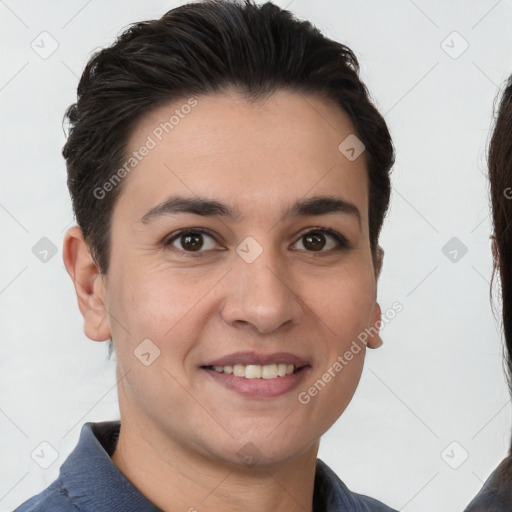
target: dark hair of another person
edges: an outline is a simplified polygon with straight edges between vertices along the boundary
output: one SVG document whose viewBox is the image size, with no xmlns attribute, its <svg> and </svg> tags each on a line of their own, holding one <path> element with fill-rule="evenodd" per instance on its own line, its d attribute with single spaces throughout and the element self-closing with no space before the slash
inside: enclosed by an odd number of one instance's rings
<svg viewBox="0 0 512 512">
<path fill-rule="evenodd" d="M 99 200 L 94 193 L 127 161 L 127 142 L 137 122 L 158 107 L 190 97 L 195 98 L 233 88 L 249 102 L 261 100 L 280 90 L 320 96 L 338 106 L 347 113 L 355 129 L 355 133 L 365 146 L 369 188 L 369 233 L 372 256 L 376 257 L 379 236 L 389 204 L 391 186 L 389 173 L 394 161 L 394 149 L 386 123 L 373 104 L 366 88 L 359 78 L 359 64 L 353 52 L 346 46 L 325 37 L 308 21 L 300 21 L 289 12 L 269 2 L 259 6 L 248 0 L 243 3 L 223 0 L 207 0 L 185 4 L 169 11 L 159 19 L 135 23 L 129 26 L 112 45 L 94 54 L 86 65 L 77 89 L 77 102 L 68 108 L 65 115 L 69 128 L 69 135 L 63 149 L 74 213 L 94 260 L 103 274 L 107 274 L 109 266 L 110 238 L 109 226 L 114 205 L 121 191 L 124 180 Z"/>
<path fill-rule="evenodd" d="M 504 340 L 504 356 L 510 393 L 512 396 L 512 75 L 502 94 L 494 128 L 489 145 L 488 162 L 493 228 L 493 241 L 496 245 L 493 251 L 493 271 L 491 280 L 493 284 L 496 271 L 499 271 L 501 287 L 502 316 Z"/>
<path fill-rule="evenodd" d="M 493 230 L 492 238 L 493 266 L 490 291 L 492 305 L 492 294 L 494 279 L 498 270 L 501 287 L 502 316 L 504 340 L 504 363 L 511 396 L 512 396 L 512 234 L 512 95 L 512 75 L 501 96 L 490 141 L 488 155 L 488 164 Z M 503 512 L 512 510 L 512 445 L 509 445 L 509 454 L 492 473 L 478 494 L 466 508 L 464 512 Z"/>
</svg>

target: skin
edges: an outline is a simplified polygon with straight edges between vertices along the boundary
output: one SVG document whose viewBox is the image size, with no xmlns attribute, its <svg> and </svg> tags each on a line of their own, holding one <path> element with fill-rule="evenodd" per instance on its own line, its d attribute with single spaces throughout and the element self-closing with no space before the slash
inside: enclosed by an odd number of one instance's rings
<svg viewBox="0 0 512 512">
<path fill-rule="evenodd" d="M 297 401 L 297 393 L 308 389 L 343 354 L 360 333 L 380 320 L 381 311 L 375 297 L 383 253 L 372 259 L 368 227 L 368 183 L 365 154 L 350 162 L 337 147 L 354 130 L 348 116 L 323 98 L 282 91 L 252 105 L 232 89 L 220 93 L 199 97 L 197 105 L 127 176 L 112 215 L 110 267 L 107 276 L 100 273 L 77 226 L 70 228 L 64 237 L 64 263 L 74 283 L 87 337 L 100 342 L 113 338 L 117 355 L 117 376 L 122 428 L 112 461 L 147 498 L 164 511 L 192 510 L 311 511 L 316 458 L 320 439 L 347 407 L 360 380 L 365 352 L 364 348 L 306 406 Z M 262 399 L 243 396 L 218 384 L 200 366 L 210 360 L 242 350 L 270 353 L 284 350 L 305 358 L 311 365 L 299 388 L 278 397 Z M 239 220 L 180 213 L 144 223 L 139 220 L 151 208 L 175 194 L 213 198 L 239 208 L 243 217 Z M 361 215 L 361 227 L 354 215 L 336 213 L 284 219 L 283 214 L 295 201 L 316 195 L 334 195 L 355 204 Z M 141 147 L 149 134 L 183 102 L 158 108 L 140 121 L 129 140 L 128 153 Z M 182 228 L 209 228 L 215 236 L 202 235 L 203 247 L 196 257 L 187 256 L 183 237 L 166 248 L 163 239 Z M 319 227 L 333 228 L 347 239 L 350 247 L 332 251 L 338 242 L 329 235 L 324 235 L 325 247 L 315 250 L 308 246 L 302 234 Z M 249 235 L 264 249 L 260 256 L 249 265 L 235 249 Z M 151 339 L 161 354 L 147 367 L 133 353 L 143 339 Z M 369 348 L 377 348 L 382 342 L 378 334 L 368 339 Z M 250 465 L 239 456 L 240 449 L 255 456 Z"/>
</svg>

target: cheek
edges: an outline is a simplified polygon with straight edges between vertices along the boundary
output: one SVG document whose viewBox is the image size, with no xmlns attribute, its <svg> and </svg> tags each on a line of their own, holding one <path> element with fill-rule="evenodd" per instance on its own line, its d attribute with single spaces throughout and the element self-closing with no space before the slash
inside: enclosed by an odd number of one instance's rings
<svg viewBox="0 0 512 512">
<path fill-rule="evenodd" d="M 310 407 L 319 411 L 318 416 L 323 418 L 323 425 L 327 428 L 346 407 L 352 398 L 361 376 L 366 348 L 358 337 L 367 328 L 374 302 L 375 287 L 372 275 L 364 270 L 357 272 L 357 266 L 350 270 L 347 269 L 328 280 L 323 280 L 320 286 L 318 280 L 314 286 L 308 287 L 308 305 L 317 319 L 316 324 L 321 333 L 316 334 L 317 343 L 323 347 L 317 354 L 319 359 L 317 368 L 304 390 L 311 399 Z"/>
<path fill-rule="evenodd" d="M 356 273 L 357 271 L 350 272 L 348 271 L 323 282 L 321 287 L 311 286 L 308 295 L 310 299 L 310 305 L 318 316 L 335 337 L 342 343 L 350 342 L 347 337 L 356 336 L 368 326 L 372 309 L 375 301 L 375 284 L 372 276 L 365 272 Z"/>
<path fill-rule="evenodd" d="M 207 302 L 202 300 L 214 283 L 213 278 L 195 279 L 183 269 L 164 268 L 162 267 L 142 270 L 140 266 L 127 271 L 124 278 L 118 276 L 112 289 L 111 310 L 115 319 L 111 322 L 113 330 L 122 338 L 131 337 L 131 345 L 135 345 L 145 338 L 153 339 L 163 352 L 171 344 L 174 352 L 179 351 L 181 345 L 186 345 L 187 341 L 201 324 L 201 318 L 206 315 L 204 308 Z M 125 330 L 116 323 L 123 324 Z"/>
</svg>

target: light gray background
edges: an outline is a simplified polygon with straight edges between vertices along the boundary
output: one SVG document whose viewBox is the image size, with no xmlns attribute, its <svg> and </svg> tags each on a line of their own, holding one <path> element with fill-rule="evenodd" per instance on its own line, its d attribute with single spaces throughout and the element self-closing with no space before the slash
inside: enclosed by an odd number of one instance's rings
<svg viewBox="0 0 512 512">
<path fill-rule="evenodd" d="M 405 309 L 381 331 L 385 346 L 369 353 L 361 383 L 349 408 L 323 438 L 319 454 L 352 490 L 373 496 L 403 511 L 462 510 L 507 451 L 510 431 L 510 405 L 502 369 L 499 324 L 493 318 L 489 301 L 489 282 L 491 274 L 490 228 L 485 159 L 494 98 L 512 69 L 512 0 L 458 0 L 328 1 L 284 0 L 275 2 L 312 22 L 327 35 L 349 45 L 360 59 L 363 78 L 390 126 L 397 152 L 391 206 L 381 240 L 386 254 L 378 294 L 383 311 L 399 300 Z M 75 100 L 78 77 L 93 49 L 110 44 L 127 23 L 158 17 L 181 2 L 72 0 L 47 2 L 0 0 L 0 37 L 3 63 L 0 67 L 1 149 L 0 226 L 3 244 L 0 284 L 0 318 L 2 333 L 0 424 L 0 510 L 9 511 L 56 479 L 60 465 L 75 446 L 83 423 L 119 418 L 114 374 L 115 360 L 107 361 L 107 343 L 96 343 L 85 338 L 72 284 L 62 264 L 61 248 L 63 232 L 73 222 L 64 163 L 60 153 L 64 140 L 61 122 L 65 108 Z M 30 454 L 45 440 L 58 451 L 58 459 L 47 469 L 40 468 Z M 59 251 L 44 264 L 31 249 L 43 237 L 49 238 Z M 469 249 L 456 263 L 449 260 L 441 249 L 454 236 Z M 39 35 L 45 30 L 58 42 L 58 49 L 45 60 L 31 48 L 44 37 L 47 51 L 52 39 Z M 443 460 L 442 453 L 454 440 L 458 443 Z M 470 457 L 457 469 L 451 469 L 461 461 L 466 450 Z M 470 47 L 454 59 L 466 42 Z"/>
</svg>

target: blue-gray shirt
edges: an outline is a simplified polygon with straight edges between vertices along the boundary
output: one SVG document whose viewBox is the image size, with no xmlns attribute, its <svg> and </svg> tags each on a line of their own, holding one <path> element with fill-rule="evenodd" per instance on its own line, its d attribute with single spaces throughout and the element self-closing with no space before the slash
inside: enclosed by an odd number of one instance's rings
<svg viewBox="0 0 512 512">
<path fill-rule="evenodd" d="M 87 422 L 82 427 L 78 444 L 61 466 L 58 478 L 44 490 L 21 504 L 14 512 L 148 512 L 162 512 L 136 489 L 134 485 L 119 471 L 110 458 L 114 451 L 120 431 L 120 421 L 108 421 L 96 423 Z M 314 512 L 397 512 L 374 499 L 351 492 L 328 466 L 317 458 L 313 498 Z"/>
<path fill-rule="evenodd" d="M 512 509 L 512 455 L 508 455 L 493 472 L 489 477 L 478 494 L 463 512 L 510 512 Z"/>
</svg>

